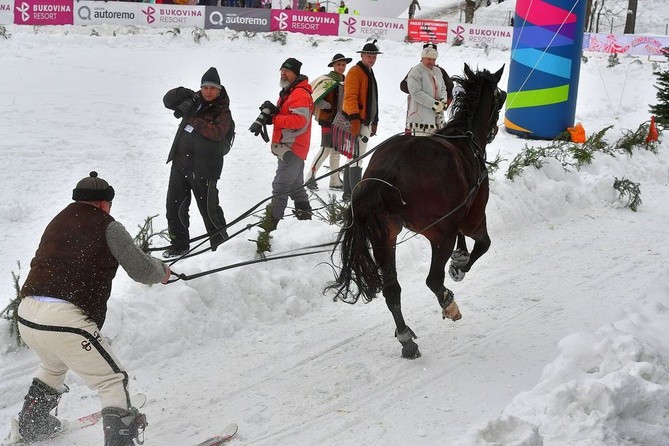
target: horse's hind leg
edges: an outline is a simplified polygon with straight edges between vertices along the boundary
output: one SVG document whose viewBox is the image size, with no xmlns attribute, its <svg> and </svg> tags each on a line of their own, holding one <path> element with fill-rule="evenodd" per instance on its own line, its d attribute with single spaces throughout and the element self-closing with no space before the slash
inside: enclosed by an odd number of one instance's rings
<svg viewBox="0 0 669 446">
<path fill-rule="evenodd" d="M 375 258 L 382 272 L 383 287 L 382 291 L 386 304 L 392 315 L 396 325 L 395 336 L 402 345 L 402 357 L 409 359 L 414 359 L 420 357 L 421 355 L 417 345 L 413 340 L 417 337 L 412 330 L 406 324 L 401 309 L 401 288 L 397 279 L 396 268 L 396 238 L 401 226 L 393 225 L 390 228 L 391 233 L 389 238 L 383 247 L 377 247 L 373 248 Z"/>
<path fill-rule="evenodd" d="M 454 296 L 451 290 L 447 289 L 444 284 L 445 274 L 445 266 L 452 253 L 455 240 L 453 236 L 436 240 L 430 240 L 432 250 L 432 254 L 430 270 L 426 280 L 427 285 L 437 297 L 439 304 L 442 308 L 443 319 L 448 318 L 454 321 L 459 320 L 462 316 L 457 305 L 454 300 Z"/>
</svg>

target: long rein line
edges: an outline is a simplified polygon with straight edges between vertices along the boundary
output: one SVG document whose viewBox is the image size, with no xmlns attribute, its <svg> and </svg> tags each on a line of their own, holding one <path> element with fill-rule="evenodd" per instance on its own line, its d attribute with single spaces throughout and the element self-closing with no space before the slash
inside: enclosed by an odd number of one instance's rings
<svg viewBox="0 0 669 446">
<path fill-rule="evenodd" d="M 325 252 L 330 252 L 330 249 L 299 253 L 273 256 L 232 264 L 191 275 L 173 272 L 171 273 L 178 278 L 170 280 L 166 283 L 171 283 L 181 280 L 189 280 L 222 271 L 243 266 L 274 260 L 310 255 Z M 218 230 L 225 229 L 241 221 L 250 215 L 260 206 L 275 197 L 272 195 L 259 202 L 224 227 Z M 338 168 L 316 178 L 315 180 L 320 180 L 340 171 L 366 157 L 372 154 L 376 150 L 376 146 L 361 156 L 353 159 L 344 165 Z M 173 260 L 169 265 L 170 267 L 180 260 L 198 255 L 208 251 L 209 247 L 196 251 L 206 240 L 199 244 L 185 254 Z M 336 241 L 317 245 L 312 245 L 296 249 L 299 250 L 335 246 Z M 247 225 L 229 237 L 233 238 L 241 233 L 261 224 L 262 222 Z M 199 240 L 206 237 L 207 239 L 217 233 L 212 233 L 197 237 L 191 240 Z M 306 183 L 288 192 L 289 194 L 304 187 Z M 148 248 L 153 251 L 166 248 Z"/>
</svg>

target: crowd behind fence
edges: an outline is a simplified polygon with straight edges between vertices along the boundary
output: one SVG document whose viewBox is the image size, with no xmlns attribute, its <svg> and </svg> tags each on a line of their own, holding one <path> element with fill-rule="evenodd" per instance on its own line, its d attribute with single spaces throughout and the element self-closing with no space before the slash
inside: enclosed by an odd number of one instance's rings
<svg viewBox="0 0 669 446">
<path fill-rule="evenodd" d="M 332 36 L 401 41 L 445 43 L 479 47 L 494 47 L 509 49 L 513 47 L 513 27 L 506 25 L 451 23 L 445 21 L 362 16 L 358 15 L 308 11 L 296 9 L 273 9 L 265 8 L 167 4 L 121 1 L 25 0 L 0 0 L 0 24 L 29 25 L 33 26 L 50 25 L 107 25 L 161 27 L 165 28 L 188 27 L 206 29 L 227 29 L 244 32 L 287 32 L 326 36 Z M 662 55 L 662 48 L 669 47 L 669 36 L 596 34 L 585 33 L 584 38 L 584 51 L 641 55 Z"/>
</svg>

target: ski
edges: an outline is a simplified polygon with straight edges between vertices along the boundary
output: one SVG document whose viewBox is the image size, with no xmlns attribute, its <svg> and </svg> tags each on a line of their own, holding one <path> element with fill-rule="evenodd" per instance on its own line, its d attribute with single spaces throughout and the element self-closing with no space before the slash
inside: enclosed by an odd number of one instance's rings
<svg viewBox="0 0 669 446">
<path fill-rule="evenodd" d="M 195 446 L 218 446 L 232 439 L 236 434 L 238 430 L 237 424 L 231 423 L 224 428 L 220 435 L 213 436 L 198 444 Z"/>
<path fill-rule="evenodd" d="M 60 429 L 52 434 L 47 438 L 38 442 L 34 442 L 30 444 L 38 444 L 61 436 L 62 435 L 88 427 L 97 424 L 102 418 L 101 410 L 92 413 L 73 420 L 62 420 Z M 18 419 L 14 418 L 11 421 L 11 428 L 8 437 L 0 444 L 1 446 L 18 445 L 22 445 L 26 444 L 20 436 L 19 429 Z M 145 394 L 140 393 L 131 396 L 131 403 L 133 407 L 141 408 L 145 405 L 147 398 Z"/>
</svg>

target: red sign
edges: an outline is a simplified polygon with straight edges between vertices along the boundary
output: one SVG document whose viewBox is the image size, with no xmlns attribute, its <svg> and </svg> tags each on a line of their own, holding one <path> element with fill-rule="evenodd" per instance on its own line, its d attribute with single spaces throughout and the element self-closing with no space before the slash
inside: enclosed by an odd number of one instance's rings
<svg viewBox="0 0 669 446">
<path fill-rule="evenodd" d="M 72 0 L 17 0 L 14 4 L 14 23 L 20 25 L 60 25 L 73 24 L 73 4 Z"/>
<path fill-rule="evenodd" d="M 413 19 L 408 21 L 408 35 L 409 41 L 416 42 L 422 42 L 445 43 L 448 35 L 448 23 L 439 21 L 427 20 L 419 20 Z"/>
</svg>

